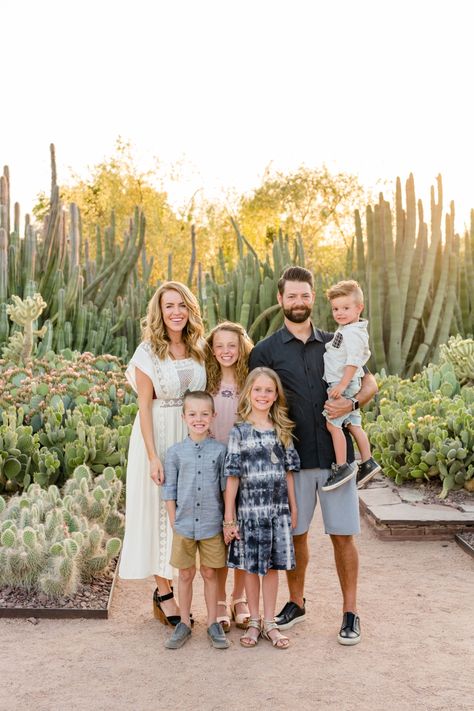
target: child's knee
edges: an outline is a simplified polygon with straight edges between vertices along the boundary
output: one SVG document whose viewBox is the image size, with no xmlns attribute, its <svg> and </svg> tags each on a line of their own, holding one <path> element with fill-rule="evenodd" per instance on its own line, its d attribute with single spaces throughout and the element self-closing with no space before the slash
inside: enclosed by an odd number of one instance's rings
<svg viewBox="0 0 474 711">
<path fill-rule="evenodd" d="M 195 576 L 196 572 L 196 568 L 197 567 L 193 566 L 192 567 L 179 570 L 179 579 L 184 583 L 188 583 L 192 582 Z"/>
<path fill-rule="evenodd" d="M 205 565 L 201 564 L 200 569 L 201 576 L 206 580 L 211 581 L 215 579 L 217 579 L 217 575 L 216 570 L 217 569 L 209 567 Z"/>
</svg>

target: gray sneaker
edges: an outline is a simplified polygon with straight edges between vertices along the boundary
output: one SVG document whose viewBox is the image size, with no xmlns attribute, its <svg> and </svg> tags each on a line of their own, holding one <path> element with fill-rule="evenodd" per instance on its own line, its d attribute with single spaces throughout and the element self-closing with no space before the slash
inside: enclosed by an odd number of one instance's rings
<svg viewBox="0 0 474 711">
<path fill-rule="evenodd" d="M 230 643 L 228 640 L 220 623 L 216 622 L 211 624 L 208 628 L 207 633 L 211 641 L 213 647 L 217 649 L 225 649 L 229 647 Z"/>
<path fill-rule="evenodd" d="M 345 463 L 341 465 L 333 464 L 331 468 L 332 470 L 326 482 L 322 487 L 322 491 L 330 491 L 342 485 L 355 476 L 356 472 L 355 466 Z"/>
<path fill-rule="evenodd" d="M 179 622 L 174 629 L 173 633 L 170 638 L 166 641 L 164 646 L 168 649 L 177 649 L 182 647 L 190 637 L 192 632 L 190 627 L 188 627 L 184 622 Z"/>
</svg>

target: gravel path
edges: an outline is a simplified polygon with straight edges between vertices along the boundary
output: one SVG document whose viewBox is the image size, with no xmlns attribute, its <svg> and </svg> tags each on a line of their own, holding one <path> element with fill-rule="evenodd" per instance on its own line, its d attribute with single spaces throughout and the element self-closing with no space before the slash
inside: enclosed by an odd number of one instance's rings
<svg viewBox="0 0 474 711">
<path fill-rule="evenodd" d="M 264 706 L 273 709 L 360 711 L 465 711 L 472 709 L 472 661 L 474 654 L 472 615 L 474 595 L 474 561 L 452 541 L 391 542 L 378 540 L 364 521 L 359 546 L 361 557 L 360 601 L 363 641 L 356 647 L 342 647 L 335 641 L 340 621 L 340 600 L 330 542 L 323 534 L 319 518 L 312 529 L 312 556 L 307 583 L 307 620 L 289 631 L 293 646 L 287 651 L 276 651 L 263 639 L 254 651 L 239 647 L 237 629 L 230 630 L 231 648 L 225 651 L 212 650 L 207 642 L 201 585 L 197 582 L 193 611 L 197 622 L 192 640 L 181 650 L 171 651 L 162 648 L 169 631 L 151 616 L 152 581 L 118 581 L 110 620 L 41 620 L 35 625 L 28 621 L 0 619 L 2 662 L 0 711 L 155 711 L 182 710 L 231 711 Z M 285 601 L 286 586 L 282 580 L 279 599 Z"/>
</svg>

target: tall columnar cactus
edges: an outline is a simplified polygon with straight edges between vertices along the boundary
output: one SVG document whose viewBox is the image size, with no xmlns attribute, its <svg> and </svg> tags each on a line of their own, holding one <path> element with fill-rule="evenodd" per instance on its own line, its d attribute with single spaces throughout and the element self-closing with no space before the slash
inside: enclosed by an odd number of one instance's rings
<svg viewBox="0 0 474 711">
<path fill-rule="evenodd" d="M 430 229 L 425 222 L 422 202 L 416 203 L 413 175 L 407 179 L 405 209 L 403 205 L 401 182 L 397 179 L 394 216 L 388 204 L 381 195 L 377 206 L 368 205 L 366 213 L 366 236 L 364 240 L 359 213 L 355 217 L 356 241 L 356 263 L 352 270 L 365 288 L 366 304 L 372 347 L 372 370 L 411 375 L 437 356 L 439 345 L 446 342 L 451 333 L 459 331 L 464 335 L 474 332 L 474 283 L 473 266 L 474 244 L 474 212 L 472 216 L 471 235 L 466 234 L 463 242 L 454 232 L 454 205 L 444 219 L 444 239 L 443 234 L 443 209 L 441 176 L 437 180 L 437 192 L 432 187 Z"/>
<path fill-rule="evenodd" d="M 46 304 L 40 294 L 36 293 L 31 297 L 29 296 L 22 300 L 19 296 L 15 295 L 11 297 L 13 303 L 6 307 L 6 311 L 11 320 L 23 329 L 22 333 L 16 332 L 10 337 L 8 344 L 3 350 L 3 358 L 19 359 L 22 364 L 28 364 L 31 358 L 35 336 L 43 337 L 46 332 L 46 328 L 38 330 L 33 327 L 35 323 L 45 308 Z"/>
</svg>

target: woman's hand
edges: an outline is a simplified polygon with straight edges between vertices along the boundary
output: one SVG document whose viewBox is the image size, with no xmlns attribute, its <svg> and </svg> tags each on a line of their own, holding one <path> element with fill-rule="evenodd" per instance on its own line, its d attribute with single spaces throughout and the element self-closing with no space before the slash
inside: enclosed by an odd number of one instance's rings
<svg viewBox="0 0 474 711">
<path fill-rule="evenodd" d="M 154 483 L 159 486 L 164 483 L 164 473 L 163 466 L 160 459 L 157 457 L 153 457 L 155 458 L 150 459 L 150 476 Z"/>
</svg>

